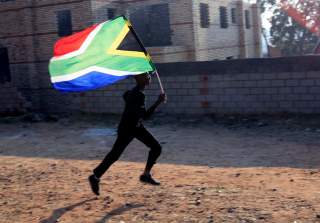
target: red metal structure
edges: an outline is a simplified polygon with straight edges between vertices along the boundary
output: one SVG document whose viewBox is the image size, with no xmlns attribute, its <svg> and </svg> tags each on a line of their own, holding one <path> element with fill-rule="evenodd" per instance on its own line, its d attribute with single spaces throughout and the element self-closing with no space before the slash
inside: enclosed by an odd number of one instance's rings
<svg viewBox="0 0 320 223">
<path fill-rule="evenodd" d="M 288 2 L 288 0 L 280 0 L 280 5 L 283 10 L 298 23 L 303 26 L 310 31 L 315 34 L 320 38 L 320 26 L 320 22 L 319 15 L 315 16 L 318 18 L 314 20 L 311 20 L 309 15 L 307 15 L 300 11 Z M 320 39 L 319 40 L 314 50 L 315 55 L 316 54 L 320 54 Z"/>
</svg>

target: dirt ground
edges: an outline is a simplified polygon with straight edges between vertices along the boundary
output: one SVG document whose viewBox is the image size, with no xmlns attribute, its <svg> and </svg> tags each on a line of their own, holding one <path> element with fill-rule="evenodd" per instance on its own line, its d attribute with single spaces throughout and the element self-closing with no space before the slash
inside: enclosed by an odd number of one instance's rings
<svg viewBox="0 0 320 223">
<path fill-rule="evenodd" d="M 101 179 L 101 193 L 99 197 L 94 196 L 90 190 L 87 179 L 92 170 L 110 149 L 115 139 L 115 128 L 119 117 L 82 118 L 66 117 L 44 121 L 33 119 L 0 119 L 0 223 L 38 222 L 42 223 L 63 222 L 73 223 L 136 222 L 196 222 L 202 223 L 225 222 L 266 222 L 285 223 L 320 222 L 320 117 L 301 119 L 294 117 L 266 118 L 240 117 L 170 118 L 161 115 L 145 124 L 163 146 L 163 152 L 158 164 L 154 167 L 153 176 L 163 184 L 157 187 L 141 184 L 138 179 L 143 167 L 149 150 L 136 140 L 131 143 L 121 158 Z"/>
</svg>

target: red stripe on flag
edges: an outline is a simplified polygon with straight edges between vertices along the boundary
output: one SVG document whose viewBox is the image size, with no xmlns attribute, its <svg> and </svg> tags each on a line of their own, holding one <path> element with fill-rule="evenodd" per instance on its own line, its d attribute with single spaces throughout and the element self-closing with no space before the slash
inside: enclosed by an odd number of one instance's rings
<svg viewBox="0 0 320 223">
<path fill-rule="evenodd" d="M 96 24 L 80 32 L 74 34 L 70 36 L 62 38 L 56 42 L 55 46 L 54 47 L 54 56 L 61 56 L 70 52 L 78 50 L 91 32 L 99 25 L 97 24 Z"/>
</svg>

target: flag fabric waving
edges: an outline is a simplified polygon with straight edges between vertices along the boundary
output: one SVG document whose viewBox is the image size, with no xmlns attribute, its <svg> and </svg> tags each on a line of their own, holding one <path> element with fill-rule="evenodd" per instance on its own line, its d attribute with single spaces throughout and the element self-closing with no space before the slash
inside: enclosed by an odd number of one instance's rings
<svg viewBox="0 0 320 223">
<path fill-rule="evenodd" d="M 112 84 L 129 76 L 155 71 L 155 68 L 148 54 L 141 43 L 139 39 L 134 32 L 129 21 L 123 15 L 116 19 L 92 26 L 80 32 L 58 40 L 54 48 L 54 57 L 50 60 L 49 69 L 51 81 L 56 89 L 67 92 L 84 91 L 94 89 Z"/>
</svg>

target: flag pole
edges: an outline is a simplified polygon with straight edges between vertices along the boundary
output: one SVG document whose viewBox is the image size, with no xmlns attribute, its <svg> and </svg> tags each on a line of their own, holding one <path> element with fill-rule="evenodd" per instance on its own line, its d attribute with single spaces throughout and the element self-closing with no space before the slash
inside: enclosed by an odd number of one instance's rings
<svg viewBox="0 0 320 223">
<path fill-rule="evenodd" d="M 128 26 L 131 32 L 132 32 L 138 43 L 143 50 L 146 56 L 150 58 L 150 55 L 148 53 L 143 44 L 141 40 L 133 28 L 129 20 L 124 16 L 121 16 L 128 22 Z M 155 66 L 151 61 L 151 59 L 150 59 L 151 65 L 155 70 L 156 75 L 160 86 L 161 93 L 164 94 L 164 91 L 162 83 L 157 70 Z"/>
<path fill-rule="evenodd" d="M 163 94 L 165 94 L 162 84 L 160 77 L 158 73 L 157 68 L 155 71 L 160 87 L 162 95 Z M 166 104 L 167 102 L 167 98 L 165 97 L 164 103 Z"/>
<path fill-rule="evenodd" d="M 163 94 L 165 93 L 163 88 L 162 83 L 157 70 L 155 71 L 160 87 L 162 95 Z"/>
</svg>

